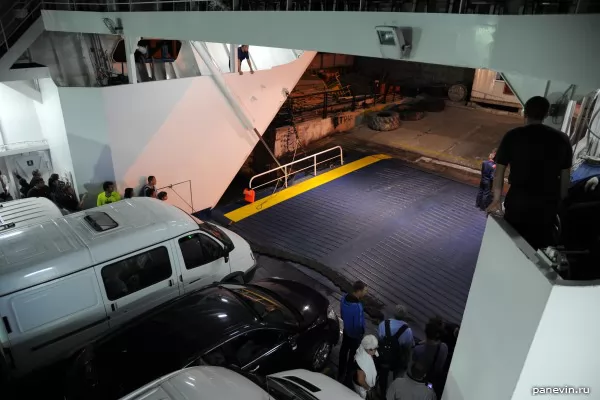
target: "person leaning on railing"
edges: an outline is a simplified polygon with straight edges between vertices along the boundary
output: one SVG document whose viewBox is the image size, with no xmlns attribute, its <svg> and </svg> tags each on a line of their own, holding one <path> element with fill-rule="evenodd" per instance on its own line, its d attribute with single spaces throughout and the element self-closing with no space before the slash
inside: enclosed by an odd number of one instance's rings
<svg viewBox="0 0 600 400">
<path fill-rule="evenodd" d="M 238 58 L 238 71 L 240 75 L 244 75 L 241 69 L 242 61 L 246 60 L 250 70 L 250 73 L 253 74 L 254 72 L 250 58 L 249 49 L 249 45 L 243 45 L 239 47 L 238 48 L 237 52 Z"/>
</svg>

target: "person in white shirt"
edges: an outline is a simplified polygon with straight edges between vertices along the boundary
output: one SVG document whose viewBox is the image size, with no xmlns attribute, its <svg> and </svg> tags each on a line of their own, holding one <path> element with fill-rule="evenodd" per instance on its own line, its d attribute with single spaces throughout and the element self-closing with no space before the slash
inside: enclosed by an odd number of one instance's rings
<svg viewBox="0 0 600 400">
<path fill-rule="evenodd" d="M 361 341 L 361 343 L 356 352 L 354 359 L 353 387 L 355 391 L 363 399 L 367 398 L 367 394 L 375 387 L 377 380 L 377 372 L 374 360 L 373 358 L 378 356 L 378 339 L 373 335 L 365 335 Z"/>
<path fill-rule="evenodd" d="M 437 400 L 437 397 L 434 391 L 428 386 L 426 376 L 425 370 L 422 364 L 418 363 L 413 363 L 410 369 L 405 375 L 394 380 L 388 389 L 386 395 L 386 400 Z"/>
</svg>

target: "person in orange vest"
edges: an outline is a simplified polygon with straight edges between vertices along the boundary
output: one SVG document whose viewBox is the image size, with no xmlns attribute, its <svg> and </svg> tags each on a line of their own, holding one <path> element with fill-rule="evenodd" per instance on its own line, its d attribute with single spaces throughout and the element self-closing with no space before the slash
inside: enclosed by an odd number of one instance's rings
<svg viewBox="0 0 600 400">
<path fill-rule="evenodd" d="M 481 168 L 481 176 L 479 188 L 476 199 L 476 206 L 484 212 L 489 207 L 493 200 L 493 195 L 492 191 L 494 174 L 495 174 L 496 164 L 494 160 L 496 155 L 496 148 L 489 155 L 488 160 L 483 161 Z"/>
</svg>

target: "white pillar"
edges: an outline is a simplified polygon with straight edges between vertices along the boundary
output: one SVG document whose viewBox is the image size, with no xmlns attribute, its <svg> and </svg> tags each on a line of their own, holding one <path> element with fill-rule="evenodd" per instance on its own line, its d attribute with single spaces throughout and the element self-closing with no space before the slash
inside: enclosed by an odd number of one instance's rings
<svg viewBox="0 0 600 400">
<path fill-rule="evenodd" d="M 230 44 L 230 57 L 229 55 L 230 61 L 230 72 L 234 73 L 238 72 L 237 69 L 238 69 L 237 46 L 236 44 Z"/>
<path fill-rule="evenodd" d="M 127 67 L 129 83 L 132 84 L 138 83 L 137 74 L 137 70 L 134 53 L 137 49 L 137 44 L 140 38 L 136 37 L 124 36 L 123 38 L 125 45 Z"/>
</svg>

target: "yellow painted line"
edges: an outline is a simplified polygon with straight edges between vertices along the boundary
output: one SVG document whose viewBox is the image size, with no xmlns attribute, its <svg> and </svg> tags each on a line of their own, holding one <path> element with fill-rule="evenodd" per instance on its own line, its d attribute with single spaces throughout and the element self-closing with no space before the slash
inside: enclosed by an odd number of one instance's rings
<svg viewBox="0 0 600 400">
<path fill-rule="evenodd" d="M 239 208 L 224 215 L 233 222 L 238 222 L 248 217 L 301 194 L 362 168 L 382 160 L 391 158 L 391 156 L 380 154 L 366 157 L 342 166 L 282 190 L 271 195 Z"/>
</svg>

